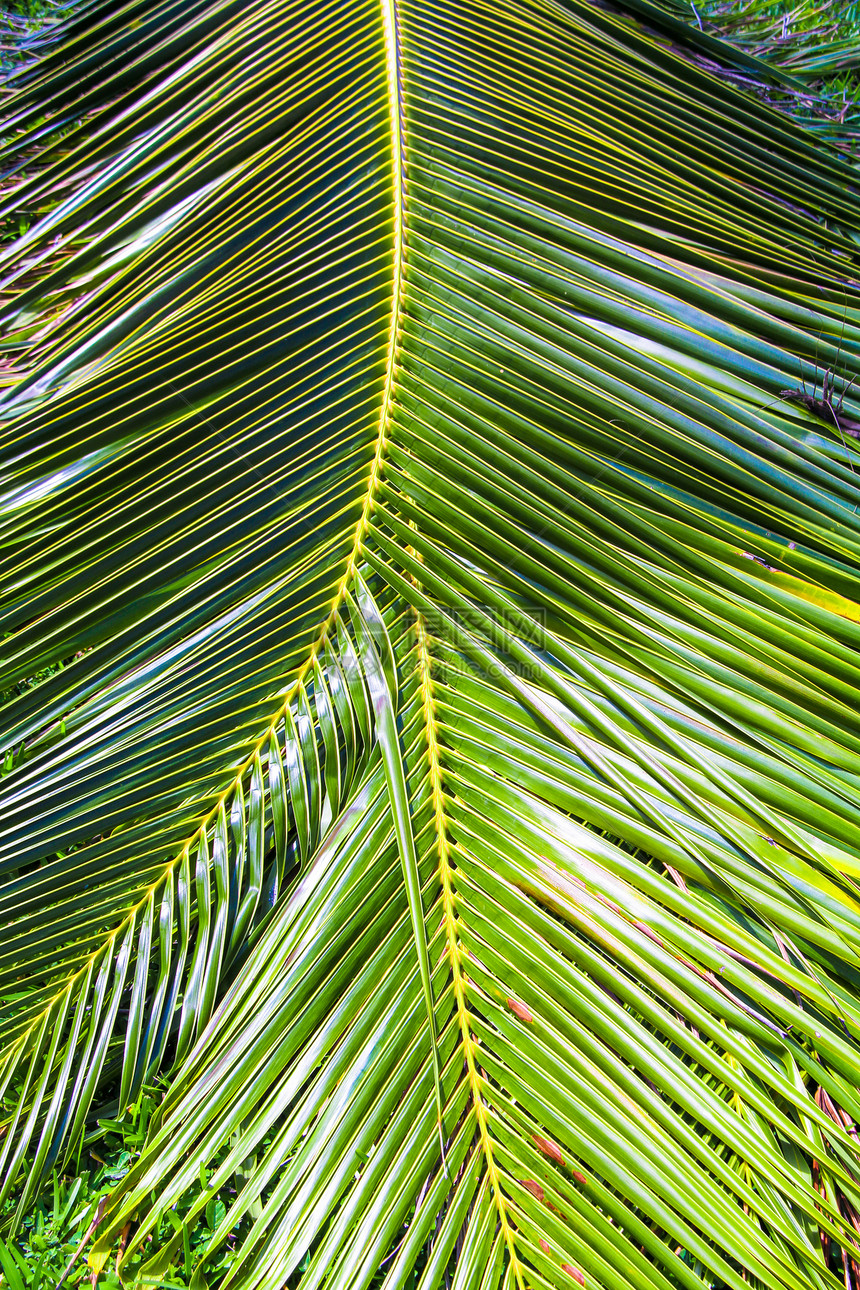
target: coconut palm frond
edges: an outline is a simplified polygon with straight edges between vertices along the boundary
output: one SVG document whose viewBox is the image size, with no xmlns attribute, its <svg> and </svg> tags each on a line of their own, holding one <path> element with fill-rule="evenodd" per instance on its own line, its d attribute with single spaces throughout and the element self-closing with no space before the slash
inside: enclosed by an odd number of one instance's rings
<svg viewBox="0 0 860 1290">
<path fill-rule="evenodd" d="M 600 1287 L 828 1290 L 860 1276 L 860 1164 L 856 1145 L 860 946 L 859 402 L 858 209 L 849 162 L 688 58 L 678 17 L 643 2 L 633 16 L 583 2 L 194 3 L 108 2 L 68 15 L 10 80 L 5 141 L 2 446 L 3 738 L 0 1183 L 11 1240 L 39 1189 L 107 1112 L 120 1119 L 153 1080 L 162 1091 L 140 1152 L 105 1202 L 88 1256 L 96 1276 L 112 1262 L 126 1281 L 252 1287 Z"/>
</svg>

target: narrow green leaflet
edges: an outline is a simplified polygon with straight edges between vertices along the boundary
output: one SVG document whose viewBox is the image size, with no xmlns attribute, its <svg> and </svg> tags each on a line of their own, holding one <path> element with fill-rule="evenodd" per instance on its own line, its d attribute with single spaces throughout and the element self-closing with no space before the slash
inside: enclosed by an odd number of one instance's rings
<svg viewBox="0 0 860 1290">
<path fill-rule="evenodd" d="M 369 692 L 388 790 L 416 946 L 421 984 L 426 1006 L 436 1090 L 441 1151 L 444 1161 L 444 1140 L 442 1132 L 442 1107 L 435 1011 L 428 954 L 424 911 L 407 787 L 397 727 L 397 689 L 393 692 L 374 640 L 373 630 L 364 617 L 365 607 L 377 632 L 385 633 L 382 645 L 383 656 L 393 657 L 384 623 L 365 584 L 357 573 L 358 603 L 349 595 L 348 602 Z"/>
</svg>

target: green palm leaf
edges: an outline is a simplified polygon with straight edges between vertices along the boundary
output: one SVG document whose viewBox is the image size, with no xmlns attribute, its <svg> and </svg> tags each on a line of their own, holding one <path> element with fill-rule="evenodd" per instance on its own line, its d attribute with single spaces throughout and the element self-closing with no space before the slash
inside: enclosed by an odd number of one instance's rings
<svg viewBox="0 0 860 1290">
<path fill-rule="evenodd" d="M 88 1256 L 96 1275 L 112 1260 L 131 1283 L 237 1287 L 692 1288 L 827 1290 L 860 1277 L 860 1093 L 860 754 L 858 405 L 850 386 L 860 354 L 857 191 L 851 164 L 685 56 L 705 39 L 643 0 L 625 15 L 578 0 L 324 4 L 107 1 L 62 19 L 11 77 L 3 148 L 5 365 L 2 370 L 3 804 L 0 844 L 0 1194 L 8 1249 L 46 1177 L 71 1165 L 101 1116 L 124 1117 L 146 1086 L 161 1089 L 141 1152 L 107 1199 Z M 707 38 L 708 51 L 765 76 L 755 62 Z"/>
</svg>

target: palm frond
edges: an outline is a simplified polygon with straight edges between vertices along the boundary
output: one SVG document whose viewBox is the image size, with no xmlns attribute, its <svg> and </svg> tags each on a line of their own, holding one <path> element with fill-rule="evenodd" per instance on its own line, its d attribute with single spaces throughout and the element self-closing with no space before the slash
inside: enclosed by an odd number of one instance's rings
<svg viewBox="0 0 860 1290">
<path fill-rule="evenodd" d="M 215 1273 L 224 1287 L 600 1287 L 828 1290 L 860 1276 L 860 1163 L 856 1143 L 860 960 L 860 690 L 858 308 L 856 183 L 849 161 L 692 61 L 679 18 L 645 2 L 625 14 L 578 0 L 393 0 L 356 5 L 102 2 L 59 24 L 38 59 L 13 73 L 4 148 L 4 217 L 34 221 L 2 251 L 8 348 L 2 409 L 4 707 L 1 1187 L 11 1236 L 51 1168 L 67 1165 L 105 1106 L 121 1117 L 152 1078 L 165 1090 L 140 1154 L 108 1199 L 88 1258 L 96 1275 L 115 1257 L 124 1278 L 169 1280 L 215 1194 L 225 1210 L 194 1249 L 195 1288 Z"/>
</svg>

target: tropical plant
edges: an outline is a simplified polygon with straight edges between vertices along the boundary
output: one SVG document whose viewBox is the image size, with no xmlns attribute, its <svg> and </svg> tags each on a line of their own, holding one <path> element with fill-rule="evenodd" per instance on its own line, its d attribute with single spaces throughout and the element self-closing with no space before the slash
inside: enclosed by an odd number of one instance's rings
<svg viewBox="0 0 860 1290">
<path fill-rule="evenodd" d="M 142 1285 L 475 1288 L 850 1287 L 860 1275 L 860 806 L 860 457 L 857 177 L 848 160 L 686 56 L 715 42 L 643 0 L 621 13 L 581 0 L 323 0 L 98 0 L 34 38 L 5 103 L 3 217 L 25 227 L 2 251 L 7 354 L 2 402 L 3 706 L 0 1205 L 7 1258 L 44 1180 L 69 1175 L 99 1124 L 142 1124 L 139 1143 L 94 1216 L 89 1268 Z"/>
</svg>

